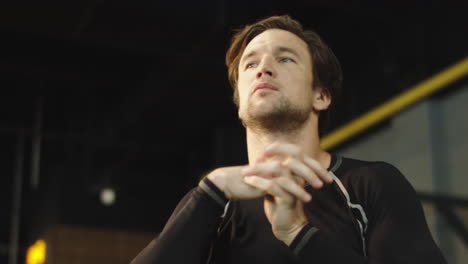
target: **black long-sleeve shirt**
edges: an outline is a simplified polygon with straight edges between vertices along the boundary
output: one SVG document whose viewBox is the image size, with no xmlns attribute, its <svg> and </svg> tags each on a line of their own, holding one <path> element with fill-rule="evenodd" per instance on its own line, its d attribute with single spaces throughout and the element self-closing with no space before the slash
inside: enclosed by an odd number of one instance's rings
<svg viewBox="0 0 468 264">
<path fill-rule="evenodd" d="M 433 264 L 446 263 L 439 249 L 434 242 L 427 226 L 422 208 L 413 188 L 400 172 L 390 164 L 382 162 L 366 162 L 333 155 L 329 171 L 335 179 L 333 184 L 325 185 L 322 189 L 316 190 L 306 185 L 306 190 L 312 194 L 313 201 L 303 206 L 310 223 L 302 229 L 289 247 L 272 234 L 271 226 L 264 213 L 263 199 L 227 201 L 223 193 L 207 179 L 187 194 L 178 205 L 161 233 L 133 260 L 133 264 L 152 263 L 190 264 L 219 263 L 371 263 L 420 263 Z"/>
</svg>

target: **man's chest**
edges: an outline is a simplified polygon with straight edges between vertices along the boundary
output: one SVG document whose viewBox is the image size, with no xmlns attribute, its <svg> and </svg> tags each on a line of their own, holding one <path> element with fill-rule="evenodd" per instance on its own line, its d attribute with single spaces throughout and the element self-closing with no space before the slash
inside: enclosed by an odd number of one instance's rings
<svg viewBox="0 0 468 264">
<path fill-rule="evenodd" d="M 262 198 L 257 200 L 237 202 L 227 226 L 223 230 L 220 239 L 222 246 L 214 248 L 221 248 L 221 254 L 232 263 L 294 263 L 295 258 L 289 247 L 275 237 L 272 232 L 271 225 L 265 215 Z M 304 205 L 304 209 L 310 223 L 328 236 L 330 236 L 339 243 L 358 252 L 362 252 L 359 228 L 351 212 L 343 200 L 341 196 L 332 189 L 327 189 L 320 192 L 311 191 L 313 194 L 313 201 Z"/>
</svg>

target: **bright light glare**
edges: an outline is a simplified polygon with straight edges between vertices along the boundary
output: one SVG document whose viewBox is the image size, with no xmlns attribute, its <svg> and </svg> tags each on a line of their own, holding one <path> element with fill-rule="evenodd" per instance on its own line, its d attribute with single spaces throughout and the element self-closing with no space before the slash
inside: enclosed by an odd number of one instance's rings
<svg viewBox="0 0 468 264">
<path fill-rule="evenodd" d="M 41 240 L 37 240 L 33 245 L 28 248 L 26 258 L 26 264 L 42 264 L 45 262 L 46 252 L 46 245 L 45 241 Z"/>
<path fill-rule="evenodd" d="M 105 205 L 105 206 L 109 206 L 115 203 L 116 195 L 114 189 L 107 187 L 105 188 L 103 188 L 100 193 L 100 197 L 101 203 Z"/>
</svg>

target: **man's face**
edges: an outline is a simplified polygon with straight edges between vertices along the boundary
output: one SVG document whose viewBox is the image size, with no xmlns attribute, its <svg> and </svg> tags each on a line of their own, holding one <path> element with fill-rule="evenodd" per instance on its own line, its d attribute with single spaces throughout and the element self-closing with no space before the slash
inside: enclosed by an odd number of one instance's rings
<svg viewBox="0 0 468 264">
<path fill-rule="evenodd" d="M 292 122 L 304 122 L 313 110 L 312 67 L 311 57 L 306 43 L 301 39 L 292 33 L 281 29 L 269 29 L 258 35 L 248 44 L 243 53 L 239 65 L 238 74 L 239 116 L 248 127 L 250 121 L 259 122 L 268 121 L 272 117 L 279 126 L 284 125 L 277 123 L 294 119 L 301 119 Z M 278 120 L 278 118 L 286 120 Z"/>
</svg>

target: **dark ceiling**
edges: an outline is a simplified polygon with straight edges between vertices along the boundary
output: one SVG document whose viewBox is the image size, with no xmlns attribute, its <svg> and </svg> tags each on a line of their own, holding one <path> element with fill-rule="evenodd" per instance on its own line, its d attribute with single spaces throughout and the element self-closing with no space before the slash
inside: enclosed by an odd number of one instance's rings
<svg viewBox="0 0 468 264">
<path fill-rule="evenodd" d="M 345 78 L 344 89 L 329 129 L 333 129 L 466 56 L 468 47 L 466 15 L 466 6 L 452 6 L 446 1 L 417 1 L 413 4 L 389 5 L 379 1 L 255 1 L 249 0 L 225 1 L 121 1 L 76 1 L 45 0 L 41 1 L 9 1 L 0 3 L 0 29 L 2 48 L 0 63 L 1 87 L 14 92 L 1 97 L 0 141 L 2 148 L 0 194 L 1 213 L 0 244 L 7 245 L 11 228 L 12 191 L 15 162 L 19 156 L 24 160 L 20 231 L 23 247 L 48 226 L 58 223 L 148 231 L 159 231 L 178 200 L 197 180 L 203 173 L 218 166 L 245 162 L 245 146 L 242 129 L 237 120 L 224 65 L 224 55 L 233 29 L 267 15 L 287 13 L 319 32 L 336 53 L 342 64 Z M 31 163 L 37 117 L 42 117 L 41 127 L 40 178 L 37 188 L 31 188 Z M 100 205 L 97 196 L 98 190 L 107 184 L 117 189 L 117 203 L 110 207 Z M 25 137 L 23 152 L 18 155 L 17 144 L 23 130 Z"/>
</svg>

